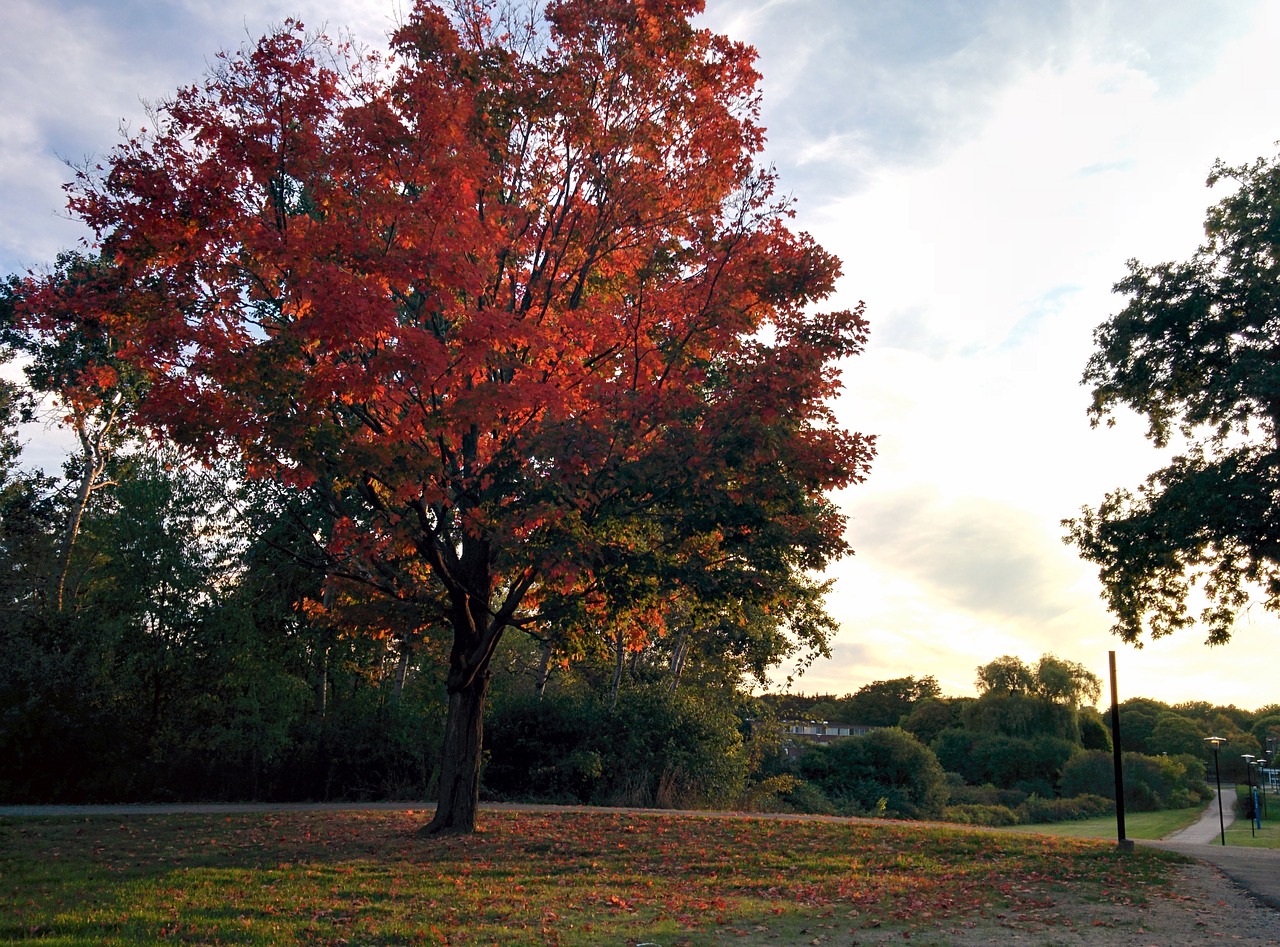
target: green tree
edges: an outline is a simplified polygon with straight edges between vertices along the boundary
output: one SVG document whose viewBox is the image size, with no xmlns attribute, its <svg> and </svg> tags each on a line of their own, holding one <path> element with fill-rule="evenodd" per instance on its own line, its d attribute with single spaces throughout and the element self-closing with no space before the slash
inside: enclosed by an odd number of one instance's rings
<svg viewBox="0 0 1280 947">
<path fill-rule="evenodd" d="M 927 745 L 931 745 L 941 732 L 960 723 L 960 716 L 964 706 L 971 701 L 960 698 L 938 698 L 922 699 L 914 705 L 911 711 L 900 724 L 903 729 L 913 734 Z"/>
<path fill-rule="evenodd" d="M 983 732 L 965 728 L 949 728 L 940 734 L 931 746 L 946 771 L 958 774 L 970 785 L 990 784 L 1003 788 L 1013 788 L 1047 797 L 1054 795 L 1062 767 L 1079 748 L 1078 744 L 1066 739 L 1045 734 L 1019 737 L 997 732 Z"/>
<path fill-rule="evenodd" d="M 1261 714 L 1253 724 L 1250 732 L 1254 738 L 1264 750 L 1268 747 L 1268 740 L 1280 741 L 1280 712 Z"/>
<path fill-rule="evenodd" d="M 1079 717 L 1081 745 L 1086 749 L 1091 749 L 1111 751 L 1113 745 L 1110 728 L 1100 712 L 1093 708 L 1087 708 Z"/>
<path fill-rule="evenodd" d="M 1075 708 L 1096 703 L 1101 695 L 1101 679 L 1081 664 L 1059 658 L 1051 654 L 1044 654 L 1035 668 L 1036 693 L 1047 700 Z"/>
<path fill-rule="evenodd" d="M 901 678 L 883 681 L 875 681 L 861 687 L 858 691 L 842 700 L 839 719 L 846 722 L 872 726 L 890 727 L 899 726 L 903 718 L 910 713 L 918 701 L 941 698 L 941 690 L 935 678 L 928 675 L 917 680 L 913 675 Z"/>
<path fill-rule="evenodd" d="M 977 669 L 976 686 L 980 695 L 997 695 L 1028 694 L 1034 692 L 1036 685 L 1035 673 L 1017 656 L 1004 655 Z"/>
<path fill-rule="evenodd" d="M 1185 808 L 1196 804 L 1206 797 L 1205 770 L 1202 761 L 1190 756 L 1171 757 L 1129 753 L 1124 755 L 1123 770 L 1126 805 L 1137 811 L 1151 811 L 1170 808 Z M 1075 796 L 1088 793 L 1110 799 L 1115 799 L 1114 762 L 1110 753 L 1097 750 L 1086 750 L 1074 754 L 1062 769 L 1061 790 L 1064 796 Z"/>
<path fill-rule="evenodd" d="M 1148 752 L 1152 755 L 1166 754 L 1172 756 L 1184 754 L 1199 756 L 1203 753 L 1204 735 L 1193 720 L 1171 712 L 1158 718 L 1146 743 Z"/>
<path fill-rule="evenodd" d="M 60 424 L 74 435 L 78 448 L 66 462 L 66 474 L 75 487 L 66 504 L 58 542 L 58 564 L 48 575 L 50 604 L 60 612 L 67 605 L 65 597 L 78 535 L 95 493 L 111 485 L 108 469 L 113 459 L 136 435 L 129 422 L 146 386 L 143 374 L 119 355 L 121 339 L 110 330 L 120 304 L 119 270 L 103 259 L 69 251 L 59 255 L 53 270 L 38 281 L 10 278 L 0 285 L 0 307 L 8 313 L 3 342 L 27 356 L 23 371 L 32 392 L 53 399 L 52 408 Z"/>
<path fill-rule="evenodd" d="M 1280 519 L 1280 305 L 1280 161 L 1262 159 L 1237 167 L 1215 163 L 1207 183 L 1231 182 L 1236 188 L 1205 215 L 1205 241 L 1188 261 L 1145 266 L 1134 260 L 1115 289 L 1129 298 L 1125 307 L 1095 330 L 1095 350 L 1082 379 L 1092 388 L 1091 421 L 1113 423 L 1115 410 L 1126 406 L 1147 418 L 1149 439 L 1164 448 L 1176 432 L 1187 440 L 1186 447 L 1135 492 L 1120 488 L 1064 526 L 1083 557 L 1096 565 L 1114 621 L 1113 632 L 1128 642 L 1140 642 L 1144 632 L 1156 638 L 1202 622 L 1210 645 L 1227 641 L 1238 612 L 1257 596 L 1268 610 L 1280 609 L 1280 547 L 1274 527 Z M 1197 617 L 1189 612 L 1189 589 L 1199 583 L 1209 601 Z"/>
<path fill-rule="evenodd" d="M 1147 698 L 1131 698 L 1119 704 L 1121 749 L 1126 752 L 1151 753 L 1148 742 L 1157 721 L 1164 715 L 1171 712 L 1171 707 L 1167 704 Z M 1105 714 L 1109 728 L 1110 722 L 1110 709 Z"/>
<path fill-rule="evenodd" d="M 1005 655 L 977 668 L 976 686 L 981 696 L 1034 695 L 1050 702 L 1072 707 L 1095 703 L 1101 694 L 1101 679 L 1080 664 L 1045 653 L 1033 668 L 1016 656 Z"/>
</svg>

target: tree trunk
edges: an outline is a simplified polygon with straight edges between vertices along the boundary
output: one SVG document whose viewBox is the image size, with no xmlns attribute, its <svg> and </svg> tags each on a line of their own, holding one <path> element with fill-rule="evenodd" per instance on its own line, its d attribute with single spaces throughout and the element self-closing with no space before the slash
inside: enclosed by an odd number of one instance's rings
<svg viewBox="0 0 1280 947">
<path fill-rule="evenodd" d="M 625 649 L 625 640 L 623 632 L 618 630 L 615 641 L 615 665 L 611 689 L 611 709 L 616 709 L 620 691 L 620 687 L 624 665 Z"/>
<path fill-rule="evenodd" d="M 98 486 L 105 468 L 105 463 L 100 450 L 81 419 L 76 420 L 77 435 L 82 447 L 84 465 L 74 500 L 60 540 L 57 571 L 54 577 L 53 597 L 56 610 L 61 613 L 64 609 L 65 590 L 73 551 L 83 517 L 87 508 L 90 496 Z"/>
<path fill-rule="evenodd" d="M 466 834 L 474 832 L 479 798 L 484 709 L 489 683 L 488 667 L 476 675 L 470 684 L 448 692 L 448 706 L 435 818 L 421 831 L 425 835 L 450 834 Z"/>
<path fill-rule="evenodd" d="M 519 604 L 532 586 L 536 573 L 532 568 L 507 585 L 504 599 L 495 607 L 491 607 L 493 556 L 487 540 L 464 537 L 458 553 L 443 542 L 425 546 L 428 561 L 439 575 L 446 576 L 451 606 L 448 617 L 454 633 L 446 685 L 448 702 L 435 816 L 420 832 L 425 835 L 474 833 L 479 797 L 484 712 L 493 655 Z"/>
<path fill-rule="evenodd" d="M 411 638 L 407 635 L 400 639 L 393 685 L 393 700 L 397 702 L 402 698 L 404 687 L 406 682 L 411 650 Z"/>
<path fill-rule="evenodd" d="M 542 640 L 540 659 L 535 679 L 535 693 L 540 701 L 544 696 L 546 687 L 549 681 L 551 664 L 554 649 L 551 637 L 549 636 Z"/>
<path fill-rule="evenodd" d="M 669 691 L 672 695 L 676 693 L 680 682 L 689 648 L 689 637 L 687 633 L 681 635 L 673 645 L 670 664 L 671 676 Z"/>
</svg>

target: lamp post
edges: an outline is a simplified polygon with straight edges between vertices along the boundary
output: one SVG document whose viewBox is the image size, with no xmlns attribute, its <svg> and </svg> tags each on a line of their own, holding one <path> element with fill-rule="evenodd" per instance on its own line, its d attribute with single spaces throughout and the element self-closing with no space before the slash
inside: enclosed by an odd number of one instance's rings
<svg viewBox="0 0 1280 947">
<path fill-rule="evenodd" d="M 1250 816 L 1250 822 L 1251 838 L 1256 838 L 1255 826 L 1257 813 L 1256 812 L 1256 800 L 1253 791 L 1252 772 L 1253 774 L 1252 765 L 1256 757 L 1252 754 L 1242 754 L 1242 758 L 1245 760 Z"/>
<path fill-rule="evenodd" d="M 1225 825 L 1222 807 L 1221 787 L 1219 757 L 1219 747 L 1226 742 L 1225 738 L 1217 736 L 1205 737 L 1205 742 L 1211 744 L 1213 750 L 1215 765 L 1215 774 L 1220 823 L 1220 831 L 1221 843 L 1225 848 Z"/>
<path fill-rule="evenodd" d="M 1252 761 L 1255 768 L 1256 766 L 1257 781 L 1253 783 L 1253 822 L 1258 828 L 1262 828 L 1262 816 L 1267 815 L 1267 795 L 1266 784 L 1262 782 L 1262 770 L 1266 768 L 1266 760 L 1261 758 Z M 1258 808 L 1261 804 L 1262 808 Z"/>
</svg>

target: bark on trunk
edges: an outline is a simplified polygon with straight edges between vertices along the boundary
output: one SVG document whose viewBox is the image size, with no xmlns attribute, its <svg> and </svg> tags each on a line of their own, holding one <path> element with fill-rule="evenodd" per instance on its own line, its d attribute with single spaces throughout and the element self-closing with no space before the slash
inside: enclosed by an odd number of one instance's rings
<svg viewBox="0 0 1280 947">
<path fill-rule="evenodd" d="M 689 639 L 687 634 L 680 636 L 673 648 L 671 658 L 671 679 L 669 691 L 674 695 L 677 691 L 680 682 L 689 648 Z"/>
<path fill-rule="evenodd" d="M 487 667 L 470 685 L 449 692 L 445 734 L 442 750 L 441 772 L 435 818 L 421 831 L 426 835 L 449 834 L 466 834 L 474 832 L 479 797 L 484 708 L 489 684 L 489 673 Z"/>
<path fill-rule="evenodd" d="M 407 635 L 399 643 L 396 667 L 393 686 L 393 700 L 398 702 L 402 697 L 406 681 L 411 649 L 411 643 Z"/>
<path fill-rule="evenodd" d="M 57 572 L 54 581 L 53 595 L 56 611 L 63 612 L 65 603 L 65 593 L 72 555 L 79 529 L 91 495 L 99 485 L 105 468 L 102 452 L 81 421 L 77 423 L 77 433 L 83 451 L 84 465 L 76 495 L 61 537 Z"/>
<path fill-rule="evenodd" d="M 618 631 L 615 641 L 615 665 L 611 689 L 611 708 L 615 710 L 619 698 L 625 653 L 625 639 L 622 631 Z"/>
<path fill-rule="evenodd" d="M 460 547 L 441 541 L 424 542 L 420 548 L 430 565 L 445 582 L 452 605 L 448 618 L 454 632 L 446 684 L 448 702 L 435 816 L 422 831 L 424 835 L 473 833 L 479 797 L 484 708 L 490 679 L 490 666 L 496 647 L 537 574 L 531 567 L 506 584 L 504 597 L 496 604 L 492 602 L 494 584 L 492 569 L 494 556 L 487 540 L 464 536 Z M 424 524 L 447 522 L 449 517 L 440 511 L 428 518 L 424 512 Z"/>
<path fill-rule="evenodd" d="M 553 646 L 550 637 L 542 641 L 540 660 L 535 679 L 535 692 L 539 700 L 544 697 L 546 687 L 549 681 L 551 661 L 553 654 Z"/>
</svg>

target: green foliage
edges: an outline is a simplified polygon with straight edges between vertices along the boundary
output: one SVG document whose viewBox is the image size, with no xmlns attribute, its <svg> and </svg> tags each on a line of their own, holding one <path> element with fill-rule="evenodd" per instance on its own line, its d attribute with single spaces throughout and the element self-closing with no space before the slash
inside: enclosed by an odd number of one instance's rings
<svg viewBox="0 0 1280 947">
<path fill-rule="evenodd" d="M 1126 752 L 1150 753 L 1148 741 L 1158 719 L 1165 714 L 1172 711 L 1168 704 L 1145 698 L 1133 698 L 1120 703 L 1120 736 L 1122 749 Z M 1106 719 L 1110 721 L 1110 713 L 1108 709 Z"/>
<path fill-rule="evenodd" d="M 943 730 L 961 724 L 963 710 L 971 701 L 967 699 L 957 698 L 927 698 L 916 703 L 900 724 L 903 729 L 913 734 L 924 744 L 931 745 Z"/>
<path fill-rule="evenodd" d="M 0 797 L 8 801 L 114 801 L 214 799 L 362 798 L 426 794 L 439 742 L 439 680 L 416 674 L 397 700 L 385 672 L 386 644 L 364 636 L 337 637 L 302 620 L 298 607 L 317 580 L 280 549 L 282 511 L 261 494 L 246 494 L 231 469 L 188 470 L 164 451 L 117 461 L 111 491 L 100 493 L 87 511 L 65 608 L 60 612 L 29 598 L 0 625 L 0 645 L 8 659 L 0 664 Z M 54 516 L 36 525 L 47 533 L 58 527 Z"/>
<path fill-rule="evenodd" d="M 536 696 L 518 695 L 497 702 L 486 724 L 490 750 L 484 777 L 485 790 L 500 798 L 674 808 L 695 808 L 733 804 L 745 793 L 749 762 L 736 715 L 720 704 L 708 702 L 689 692 L 672 693 L 668 687 L 653 686 L 627 689 L 613 708 L 604 703 L 603 695 L 586 692 Z"/>
<path fill-rule="evenodd" d="M 1035 686 L 1035 679 L 1033 673 L 1019 657 L 1006 655 L 979 667 L 975 683 L 980 695 L 991 694 L 1002 696 L 1033 693 Z"/>
<path fill-rule="evenodd" d="M 1107 723 L 1099 712 L 1091 708 L 1087 708 L 1080 715 L 1078 720 L 1080 735 L 1080 741 L 1083 748 L 1110 751 L 1113 745 L 1111 731 Z"/>
<path fill-rule="evenodd" d="M 1043 736 L 1076 742 L 1080 739 L 1078 712 L 1075 708 L 1052 702 L 1038 696 L 1022 694 L 1003 694 L 989 692 L 976 700 L 966 704 L 961 712 L 962 724 L 968 729 L 977 733 L 1032 739 Z"/>
<path fill-rule="evenodd" d="M 1129 753 L 1123 756 L 1123 774 L 1126 806 L 1138 811 L 1151 811 L 1167 808 L 1184 808 L 1196 804 L 1207 796 L 1204 764 L 1193 756 L 1166 757 Z M 1098 751 L 1081 751 L 1071 758 L 1063 769 L 1061 784 L 1063 796 L 1089 794 L 1115 800 L 1114 766 L 1111 754 Z"/>
<path fill-rule="evenodd" d="M 952 804 L 999 806 L 1015 809 L 1025 801 L 1029 794 L 1021 790 L 996 786 L 990 783 L 971 785 L 959 780 L 950 787 L 950 800 Z"/>
<path fill-rule="evenodd" d="M 1271 714 L 1260 715 L 1251 727 L 1251 734 L 1261 747 L 1265 748 L 1268 739 L 1280 739 L 1280 713 L 1269 713 Z"/>
<path fill-rule="evenodd" d="M 1101 692 L 1101 680 L 1081 664 L 1046 654 L 1041 657 L 1034 669 L 1029 667 L 1019 657 L 1005 655 L 977 669 L 976 685 L 981 697 L 1007 697 L 1034 696 L 1051 703 L 1073 708 L 1097 702 Z"/>
<path fill-rule="evenodd" d="M 1114 792 L 1111 798 L 1088 793 L 1060 798 L 1046 798 L 1036 795 L 1032 795 L 1020 805 L 1017 811 L 1018 821 L 1025 824 L 1032 824 L 1069 821 L 1093 818 L 1110 813 L 1115 811 Z"/>
<path fill-rule="evenodd" d="M 1078 748 L 1077 743 L 1050 736 L 1041 736 L 1030 739 L 958 728 L 942 731 L 932 747 L 942 765 L 949 771 L 960 774 L 968 783 L 976 785 L 990 783 L 999 787 L 1020 789 L 1025 792 L 1038 792 L 1044 795 L 1053 795 L 1062 767 Z"/>
<path fill-rule="evenodd" d="M 819 815 L 835 815 L 839 813 L 837 808 L 818 785 L 803 779 L 798 779 L 795 783 L 782 797 L 783 806 L 780 811 Z"/>
<path fill-rule="evenodd" d="M 1007 806 L 976 804 L 947 805 L 940 816 L 943 821 L 961 824 L 994 827 L 1001 827 L 1019 824 L 1019 815 Z"/>
<path fill-rule="evenodd" d="M 948 799 L 945 775 L 934 754 L 910 734 L 897 728 L 883 728 L 867 734 L 812 747 L 800 757 L 797 766 L 799 775 L 818 786 L 837 806 L 850 811 L 874 813 L 881 808 L 890 816 L 913 818 L 937 817 Z"/>
<path fill-rule="evenodd" d="M 950 822 L 997 827 L 1025 824 L 1042 824 L 1094 818 L 1114 811 L 1114 801 L 1097 795 L 1086 794 L 1062 798 L 1047 798 L 1034 793 L 1029 795 L 1019 794 L 1022 798 L 1012 805 L 989 802 L 968 802 L 952 804 L 945 808 L 942 818 Z"/>
<path fill-rule="evenodd" d="M 1128 274 L 1114 289 L 1128 298 L 1125 308 L 1095 330 L 1095 351 L 1086 368 L 1083 381 L 1092 387 L 1092 422 L 1109 421 L 1117 407 L 1128 407 L 1147 417 L 1149 439 L 1163 447 L 1175 432 L 1190 440 L 1189 446 L 1134 492 L 1120 488 L 1064 526 L 1083 557 L 1097 564 L 1117 635 L 1132 643 L 1148 632 L 1154 639 L 1201 622 L 1211 644 L 1228 640 L 1237 614 L 1256 598 L 1268 609 L 1280 609 L 1280 563 L 1272 533 L 1280 508 L 1280 351 L 1274 313 L 1280 301 L 1280 161 L 1261 159 L 1236 168 L 1217 162 L 1207 182 L 1231 181 L 1236 187 L 1205 215 L 1205 242 L 1188 261 L 1145 266 L 1130 260 Z M 1209 602 L 1197 616 L 1188 609 L 1191 588 L 1198 583 Z"/>
<path fill-rule="evenodd" d="M 1203 752 L 1205 736 L 1195 722 L 1183 716 L 1172 712 L 1163 715 L 1157 719 L 1146 744 L 1150 754 L 1175 756 L 1184 754 L 1198 756 Z"/>
<path fill-rule="evenodd" d="M 830 718 L 866 726 L 889 727 L 898 726 L 920 701 L 937 699 L 941 697 L 940 688 L 935 678 L 929 675 L 918 680 L 912 676 L 902 678 L 873 682 L 860 688 L 857 692 L 844 698 L 839 704 L 839 711 Z"/>
</svg>

